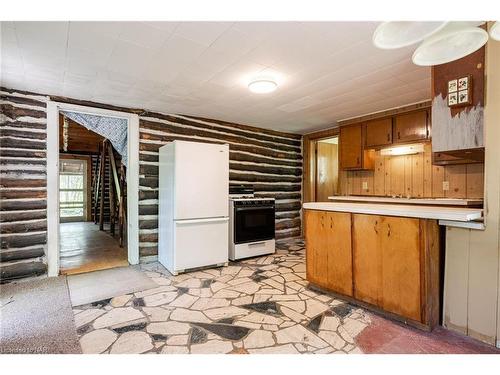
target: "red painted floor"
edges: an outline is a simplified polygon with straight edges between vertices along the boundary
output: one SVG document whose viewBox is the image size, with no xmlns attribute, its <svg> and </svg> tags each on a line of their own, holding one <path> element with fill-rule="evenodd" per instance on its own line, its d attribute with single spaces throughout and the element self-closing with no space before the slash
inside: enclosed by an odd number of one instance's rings
<svg viewBox="0 0 500 375">
<path fill-rule="evenodd" d="M 374 314 L 369 314 L 373 324 L 366 328 L 357 336 L 356 341 L 361 350 L 365 353 L 382 354 L 500 354 L 500 350 L 494 347 L 483 343 L 469 337 L 458 334 L 441 327 L 436 328 L 431 333 L 422 331 L 390 321 Z"/>
</svg>

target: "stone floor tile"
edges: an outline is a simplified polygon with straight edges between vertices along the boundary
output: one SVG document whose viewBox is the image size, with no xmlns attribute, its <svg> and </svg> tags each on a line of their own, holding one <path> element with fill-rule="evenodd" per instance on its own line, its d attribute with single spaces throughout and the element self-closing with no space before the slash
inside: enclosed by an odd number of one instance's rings
<svg viewBox="0 0 500 375">
<path fill-rule="evenodd" d="M 84 310 L 76 315 L 75 318 L 75 322 L 76 328 L 79 328 L 91 322 L 100 316 L 106 313 L 106 311 L 105 310 L 97 309 L 87 309 L 89 310 Z"/>
<path fill-rule="evenodd" d="M 95 329 L 107 327 L 139 319 L 144 318 L 144 315 L 138 310 L 131 307 L 123 307 L 121 308 L 116 308 L 112 310 L 101 316 L 95 320 L 93 325 Z"/>
<path fill-rule="evenodd" d="M 338 317 L 334 316 L 325 316 L 322 320 L 321 324 L 319 328 L 321 330 L 323 330 L 336 331 L 340 324 L 340 321 Z"/>
<path fill-rule="evenodd" d="M 139 292 L 134 293 L 135 298 L 142 298 L 144 297 L 153 295 L 164 292 L 169 292 L 176 291 L 176 288 L 172 286 L 168 285 L 163 285 L 165 286 L 159 286 L 155 288 L 149 289 Z"/>
<path fill-rule="evenodd" d="M 196 354 L 223 354 L 231 352 L 233 350 L 233 346 L 230 341 L 214 340 L 210 340 L 203 344 L 199 344 L 191 345 L 191 353 Z"/>
<path fill-rule="evenodd" d="M 131 331 L 122 334 L 116 341 L 111 348 L 110 353 L 113 354 L 136 354 L 143 353 L 153 348 L 151 337 L 147 333 L 140 331 Z"/>
<path fill-rule="evenodd" d="M 164 322 L 151 323 L 146 326 L 146 331 L 151 334 L 173 335 L 180 334 L 186 334 L 189 332 L 190 328 L 189 324 L 185 323 L 178 322 L 172 321 Z"/>
<path fill-rule="evenodd" d="M 131 298 L 133 296 L 129 294 L 125 294 L 127 295 L 118 296 L 111 299 L 110 304 L 113 307 L 120 307 L 124 306 Z"/>
<path fill-rule="evenodd" d="M 244 315 L 248 314 L 248 310 L 235 306 L 228 306 L 226 307 L 217 308 L 206 310 L 204 311 L 205 315 L 207 315 L 210 319 L 215 320 L 232 317 Z"/>
<path fill-rule="evenodd" d="M 98 354 L 103 352 L 110 347 L 111 344 L 115 341 L 118 336 L 115 332 L 107 329 L 99 329 L 90 332 L 84 335 L 80 338 L 80 342 L 83 354 Z"/>
<path fill-rule="evenodd" d="M 271 346 L 275 345 L 275 341 L 274 341 L 272 333 L 268 331 L 262 330 L 253 330 L 243 341 L 244 346 L 246 349 L 253 348 L 259 348 Z"/>
<path fill-rule="evenodd" d="M 202 312 L 198 311 L 193 311 L 188 309 L 180 308 L 175 308 L 177 309 L 173 310 L 170 316 L 170 319 L 176 321 L 190 322 L 194 322 L 209 323 L 210 321 Z"/>
<path fill-rule="evenodd" d="M 143 311 L 147 316 L 151 322 L 160 321 L 167 321 L 171 313 L 172 312 L 161 307 L 143 307 L 142 309 Z"/>
<path fill-rule="evenodd" d="M 317 335 L 320 337 L 337 350 L 339 350 L 343 348 L 346 344 L 345 340 L 336 333 L 332 331 L 322 331 Z"/>
<path fill-rule="evenodd" d="M 187 354 L 190 352 L 189 351 L 188 347 L 184 346 L 171 346 L 165 345 L 162 349 L 160 353 L 163 354 Z"/>
<path fill-rule="evenodd" d="M 294 343 L 301 343 L 305 344 L 310 345 L 316 348 L 323 348 L 329 345 L 323 340 L 302 326 L 303 325 L 296 325 L 282 329 L 274 333 L 279 344 Z"/>
<path fill-rule="evenodd" d="M 186 345 L 188 344 L 189 336 L 187 335 L 175 335 L 168 337 L 166 341 L 166 345 Z"/>
<path fill-rule="evenodd" d="M 280 345 L 266 348 L 252 349 L 248 349 L 248 352 L 252 354 L 298 354 L 299 352 L 292 344 L 289 344 L 285 345 Z"/>
<path fill-rule="evenodd" d="M 192 296 L 188 294 L 182 294 L 174 300 L 173 301 L 169 303 L 169 306 L 179 307 L 188 308 L 196 302 L 199 298 L 199 297 Z"/>
<path fill-rule="evenodd" d="M 195 310 L 202 310 L 202 311 L 214 308 L 229 306 L 231 302 L 228 299 L 224 298 L 217 298 L 214 297 L 210 298 L 201 298 L 196 301 L 190 308 L 190 309 Z"/>
<path fill-rule="evenodd" d="M 143 297 L 144 303 L 147 306 L 153 307 L 167 304 L 174 300 L 178 295 L 179 294 L 175 291 L 176 292 L 164 292 L 151 295 L 150 295 Z"/>
</svg>

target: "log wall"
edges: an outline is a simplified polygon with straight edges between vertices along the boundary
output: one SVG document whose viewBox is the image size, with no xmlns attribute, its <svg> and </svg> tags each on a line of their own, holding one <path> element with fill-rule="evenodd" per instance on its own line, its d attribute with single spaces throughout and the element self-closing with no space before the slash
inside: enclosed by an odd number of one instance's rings
<svg viewBox="0 0 500 375">
<path fill-rule="evenodd" d="M 11 90 L 1 89 L 0 94 L 0 232 L 1 237 L 0 256 L 0 281 L 44 274 L 47 270 L 45 253 L 47 233 L 46 196 L 46 97 L 42 96 L 17 93 Z"/>
<path fill-rule="evenodd" d="M 230 148 L 230 184 L 251 184 L 255 187 L 256 196 L 265 197 L 272 197 L 276 199 L 276 235 L 278 239 L 301 235 L 301 219 L 300 215 L 301 203 L 302 167 L 301 136 L 281 133 L 218 121 L 177 115 L 166 115 L 155 113 L 145 113 L 140 116 L 140 148 L 139 231 L 140 256 L 157 255 L 158 221 L 158 152 L 159 147 L 175 139 L 215 143 L 228 143 Z"/>
<path fill-rule="evenodd" d="M 1 175 L 0 198 L 1 257 L 0 264 L 2 282 L 18 278 L 46 274 L 46 260 L 46 103 L 47 99 L 140 114 L 140 146 L 139 228 L 140 256 L 145 257 L 157 254 L 158 220 L 158 148 L 174 139 L 218 143 L 228 143 L 230 147 L 230 183 L 254 184 L 257 196 L 276 198 L 276 234 L 278 239 L 301 236 L 302 145 L 301 136 L 220 121 L 177 115 L 168 115 L 127 108 L 119 108 L 99 103 L 83 102 L 67 98 L 45 96 L 1 88 L 0 149 Z"/>
</svg>

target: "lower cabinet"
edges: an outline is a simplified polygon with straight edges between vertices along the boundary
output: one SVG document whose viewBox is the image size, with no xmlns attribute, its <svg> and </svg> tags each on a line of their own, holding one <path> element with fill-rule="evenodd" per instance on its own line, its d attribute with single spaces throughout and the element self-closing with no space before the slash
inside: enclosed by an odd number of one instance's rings
<svg viewBox="0 0 500 375">
<path fill-rule="evenodd" d="M 439 228 L 436 220 L 418 219 L 411 218 L 305 210 L 306 269 L 308 281 L 315 285 L 349 297 L 365 306 L 390 313 L 405 321 L 416 322 L 418 327 L 432 329 L 439 321 Z"/>
<path fill-rule="evenodd" d="M 353 218 L 354 281 L 356 298 L 380 307 L 384 310 L 421 322 L 421 289 L 420 224 L 418 219 L 355 214 Z"/>
<path fill-rule="evenodd" d="M 351 217 L 349 213 L 342 213 L 321 211 L 305 210 L 305 228 L 307 241 L 306 262 L 306 271 L 308 280 L 313 283 L 321 287 L 349 296 L 353 296 L 352 259 L 351 236 Z"/>
</svg>

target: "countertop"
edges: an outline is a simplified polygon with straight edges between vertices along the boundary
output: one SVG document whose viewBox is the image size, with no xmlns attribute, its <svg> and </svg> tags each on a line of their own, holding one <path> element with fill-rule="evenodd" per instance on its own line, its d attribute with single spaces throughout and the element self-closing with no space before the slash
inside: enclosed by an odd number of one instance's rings
<svg viewBox="0 0 500 375">
<path fill-rule="evenodd" d="M 403 198 L 405 197 L 398 198 L 386 197 L 364 196 L 331 196 L 327 199 L 334 201 L 364 202 L 383 203 L 412 204 L 428 205 L 451 206 L 480 206 L 484 203 L 482 199 L 466 199 L 444 198 Z"/>
<path fill-rule="evenodd" d="M 429 219 L 444 220 L 463 222 L 473 221 L 481 218 L 483 210 L 479 208 L 445 207 L 440 206 L 424 205 L 392 204 L 348 202 L 312 202 L 303 204 L 304 209 L 344 212 L 404 217 Z"/>
</svg>

